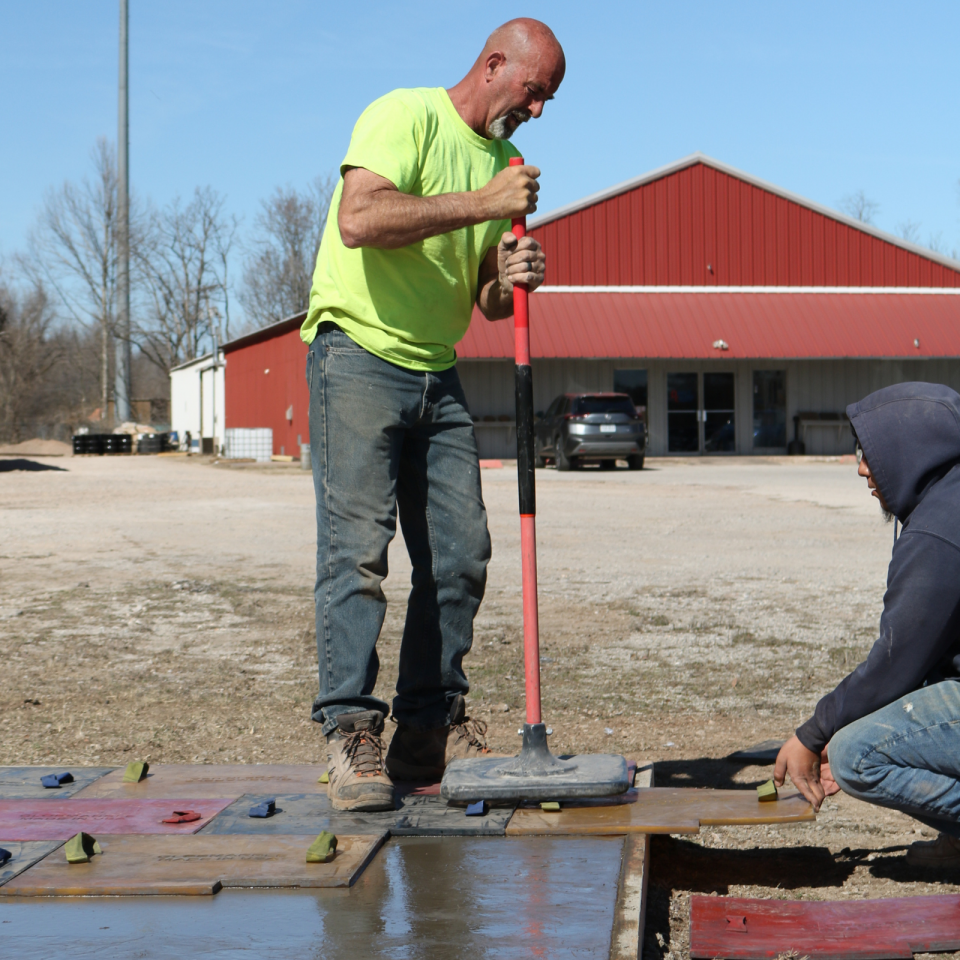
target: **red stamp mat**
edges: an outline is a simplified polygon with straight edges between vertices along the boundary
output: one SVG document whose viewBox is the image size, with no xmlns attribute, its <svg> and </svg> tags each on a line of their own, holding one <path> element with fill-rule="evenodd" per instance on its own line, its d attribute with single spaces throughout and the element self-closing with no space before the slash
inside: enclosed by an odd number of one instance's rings
<svg viewBox="0 0 960 960">
<path fill-rule="evenodd" d="M 0 800 L 0 847 L 3 841 L 65 840 L 82 831 L 97 836 L 101 834 L 194 834 L 213 817 L 232 803 L 235 798 L 225 798 L 181 799 L 95 799 L 72 798 L 65 800 Z M 174 816 L 175 811 L 194 811 L 202 815 L 197 820 L 171 824 L 161 822 Z"/>
<path fill-rule="evenodd" d="M 791 953 L 814 960 L 885 960 L 889 958 L 912 958 L 914 953 L 960 950 L 960 895 L 949 895 L 842 902 L 815 902 L 696 896 L 691 898 L 690 953 L 693 958 L 725 957 L 729 960 L 764 960 Z"/>
</svg>

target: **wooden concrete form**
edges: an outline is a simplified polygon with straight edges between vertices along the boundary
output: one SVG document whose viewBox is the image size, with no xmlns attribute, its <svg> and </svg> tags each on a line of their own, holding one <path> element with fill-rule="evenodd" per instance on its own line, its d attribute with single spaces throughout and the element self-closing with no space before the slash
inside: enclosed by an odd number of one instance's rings
<svg viewBox="0 0 960 960">
<path fill-rule="evenodd" d="M 306 863 L 306 851 L 316 835 L 287 835 L 267 837 L 237 836 L 112 836 L 99 840 L 104 852 L 83 864 L 68 864 L 65 858 L 53 853 L 0 888 L 0 896 L 66 896 L 210 895 L 228 887 L 287 888 L 350 887 L 386 840 L 386 833 L 375 835 L 339 837 L 335 858 L 328 863 Z"/>
<path fill-rule="evenodd" d="M 690 952 L 693 958 L 725 957 L 729 960 L 763 960 L 780 955 L 804 956 L 814 960 L 882 960 L 889 958 L 911 959 L 913 954 L 960 949 L 960 895 L 951 895 L 836 902 L 791 901 L 699 896 L 691 897 Z"/>
<path fill-rule="evenodd" d="M 653 787 L 634 789 L 621 797 L 594 801 L 564 802 L 559 812 L 549 813 L 531 805 L 519 807 L 507 827 L 507 836 L 543 835 L 608 835 L 634 833 L 659 834 L 697 833 L 702 825 L 758 825 L 815 820 L 815 814 L 810 804 L 799 794 L 789 794 L 774 802 L 759 803 L 756 790 L 719 790 Z"/>
<path fill-rule="evenodd" d="M 118 769 L 98 780 L 79 793 L 81 797 L 167 798 L 172 797 L 215 798 L 230 797 L 234 799 L 244 794 L 259 794 L 263 795 L 325 793 L 326 786 L 318 783 L 318 778 L 326 770 L 326 765 L 256 765 L 252 764 L 214 765 L 159 764 L 150 768 L 147 777 L 138 783 L 123 783 L 123 769 Z"/>
<path fill-rule="evenodd" d="M 642 955 L 650 859 L 650 837 L 644 834 L 631 834 L 625 838 L 622 856 L 622 864 L 614 915 L 609 960 L 640 960 Z M 654 777 L 653 763 L 641 762 L 637 764 L 634 786 L 643 789 L 652 788 Z"/>
<path fill-rule="evenodd" d="M 113 799 L 98 798 L 86 799 L 76 797 L 65 800 L 0 800 L 0 847 L 6 839 L 23 841 L 44 840 L 66 840 L 81 831 L 100 837 L 105 834 L 164 834 L 179 835 L 196 833 L 214 816 L 229 805 L 235 798 Z M 161 822 L 178 810 L 192 810 L 201 814 L 201 819 L 187 823 L 167 824 Z"/>
<path fill-rule="evenodd" d="M 113 770 L 113 767 L 29 766 L 0 766 L 0 799 L 65 799 L 73 796 Z M 47 788 L 42 785 L 41 777 L 51 774 L 61 774 L 68 771 L 74 777 L 74 781 L 56 788 Z"/>
</svg>

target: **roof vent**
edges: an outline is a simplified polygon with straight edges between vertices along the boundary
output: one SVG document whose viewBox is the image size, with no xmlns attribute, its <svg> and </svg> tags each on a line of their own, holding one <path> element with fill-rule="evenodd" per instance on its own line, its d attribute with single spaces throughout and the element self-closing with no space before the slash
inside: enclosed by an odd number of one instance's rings
<svg viewBox="0 0 960 960">
<path fill-rule="evenodd" d="M 913 342 L 915 348 L 919 348 L 920 347 L 920 343 L 919 339 L 915 338 Z"/>
<path fill-rule="evenodd" d="M 719 339 L 714 341 L 712 345 L 714 349 L 725 351 L 729 349 L 729 345 L 725 340 Z"/>
</svg>

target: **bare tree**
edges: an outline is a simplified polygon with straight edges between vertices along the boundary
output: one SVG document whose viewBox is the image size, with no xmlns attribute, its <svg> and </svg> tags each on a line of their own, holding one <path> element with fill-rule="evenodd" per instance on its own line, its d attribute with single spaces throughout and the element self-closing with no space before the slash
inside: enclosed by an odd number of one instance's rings
<svg viewBox="0 0 960 960">
<path fill-rule="evenodd" d="M 227 264 L 238 226 L 237 220 L 224 212 L 225 199 L 210 187 L 195 190 L 193 198 L 185 207 L 177 198 L 161 211 L 152 214 L 145 238 L 137 251 L 137 268 L 150 304 L 135 327 L 133 337 L 143 354 L 165 372 L 180 363 L 202 354 L 204 344 L 223 318 L 229 330 L 229 310 Z"/>
<path fill-rule="evenodd" d="M 930 234 L 926 246 L 934 252 L 950 257 L 955 260 L 960 259 L 960 252 L 955 248 L 950 248 L 945 240 L 942 231 L 935 234 Z"/>
<path fill-rule="evenodd" d="M 36 283 L 23 295 L 5 284 L 0 284 L 0 438 L 14 442 L 21 440 L 23 428 L 30 414 L 35 412 L 48 375 L 64 356 L 63 347 L 52 335 L 55 316 L 45 289 L 40 283 Z"/>
<path fill-rule="evenodd" d="M 317 177 L 304 193 L 292 188 L 277 188 L 269 198 L 261 202 L 261 210 L 254 223 L 255 236 L 245 263 L 241 299 L 248 318 L 256 327 L 277 321 L 305 309 L 308 303 L 316 258 L 336 182 L 333 176 Z"/>
<path fill-rule="evenodd" d="M 907 242 L 920 245 L 920 223 L 907 218 L 896 225 L 895 232 L 897 235 Z"/>
<path fill-rule="evenodd" d="M 47 192 L 35 229 L 30 236 L 27 255 L 19 259 L 23 267 L 36 282 L 44 281 L 55 293 L 68 315 L 84 326 L 98 331 L 100 340 L 100 417 L 106 417 L 110 383 L 109 375 L 111 346 L 115 323 L 117 265 L 115 243 L 117 224 L 117 175 L 114 146 L 104 138 L 99 138 L 93 152 L 94 177 L 78 185 L 67 182 L 58 190 Z M 131 244 L 135 249 L 140 225 L 136 207 L 131 204 Z"/>
<path fill-rule="evenodd" d="M 845 195 L 839 202 L 839 209 L 853 218 L 863 223 L 873 225 L 875 216 L 880 212 L 880 204 L 868 198 L 861 188 L 853 193 Z"/>
</svg>

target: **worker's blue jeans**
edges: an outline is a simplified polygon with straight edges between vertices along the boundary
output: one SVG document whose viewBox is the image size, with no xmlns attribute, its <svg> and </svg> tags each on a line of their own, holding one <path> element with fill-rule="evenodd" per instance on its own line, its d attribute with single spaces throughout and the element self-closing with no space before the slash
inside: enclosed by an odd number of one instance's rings
<svg viewBox="0 0 960 960">
<path fill-rule="evenodd" d="M 944 833 L 960 838 L 960 682 L 945 681 L 922 688 L 843 728 L 832 738 L 828 750 L 831 773 L 844 792 L 870 803 L 899 810 Z"/>
<path fill-rule="evenodd" d="M 320 690 L 311 714 L 329 734 L 341 713 L 376 709 L 388 714 L 388 704 L 373 695 L 379 668 L 376 646 L 385 616 L 386 599 L 380 585 L 387 574 L 387 549 L 396 532 L 397 511 L 413 571 L 400 652 L 399 675 L 392 713 L 398 721 L 425 730 L 449 724 L 449 705 L 455 694 L 469 691 L 461 660 L 472 645 L 473 620 L 483 596 L 491 548 L 481 491 L 478 456 L 473 424 L 455 367 L 439 373 L 411 371 L 377 358 L 330 324 L 324 324 L 308 350 L 306 373 L 310 394 L 310 436 L 318 535 L 315 601 Z"/>
</svg>

